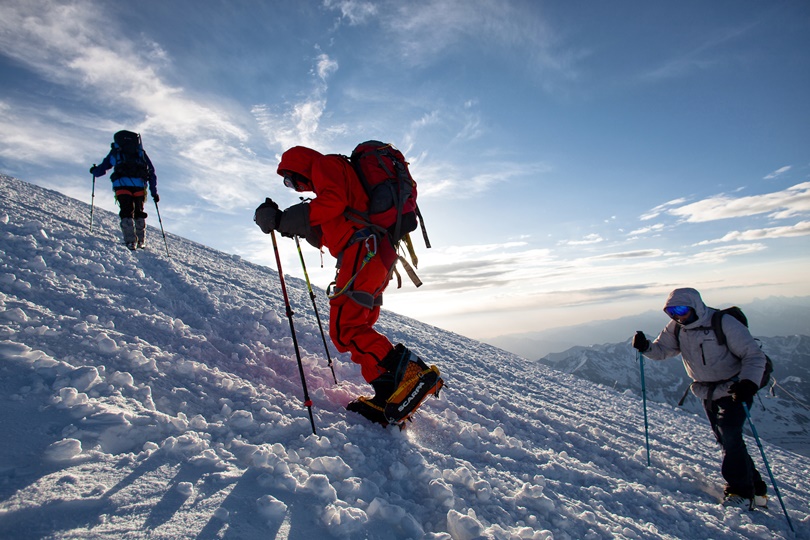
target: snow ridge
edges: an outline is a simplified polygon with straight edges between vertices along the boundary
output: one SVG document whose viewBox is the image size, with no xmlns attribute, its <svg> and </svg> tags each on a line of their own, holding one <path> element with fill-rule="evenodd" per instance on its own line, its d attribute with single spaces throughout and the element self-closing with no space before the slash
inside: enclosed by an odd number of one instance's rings
<svg viewBox="0 0 810 540">
<path fill-rule="evenodd" d="M 386 311 L 378 328 L 442 369 L 447 385 L 439 399 L 430 399 L 406 431 L 385 430 L 343 409 L 354 396 L 370 390 L 348 358 L 332 351 L 339 385 L 333 383 L 304 281 L 286 277 L 318 434 L 312 435 L 276 272 L 167 233 L 172 257 L 158 249 L 130 252 L 117 243 L 117 215 L 96 210 L 94 232 L 88 231 L 89 205 L 6 176 L 0 178 L 0 433 L 0 538 L 424 538 L 428 539 L 793 538 L 774 498 L 771 510 L 751 513 L 719 507 L 720 483 L 717 451 L 701 418 L 665 405 L 649 403 L 653 467 L 647 468 L 640 400 L 632 391 L 616 392 L 452 333 Z M 804 457 L 767 443 L 765 447 L 799 537 L 810 535 L 808 463 Z M 319 311 L 329 311 L 322 291 L 318 290 Z M 157 238 L 151 219 L 147 235 Z"/>
</svg>

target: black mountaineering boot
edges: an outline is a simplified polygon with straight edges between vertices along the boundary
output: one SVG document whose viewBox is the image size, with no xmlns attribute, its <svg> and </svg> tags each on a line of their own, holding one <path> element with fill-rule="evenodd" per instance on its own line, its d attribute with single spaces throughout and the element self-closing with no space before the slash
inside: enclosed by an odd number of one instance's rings
<svg viewBox="0 0 810 540">
<path fill-rule="evenodd" d="M 387 400 L 395 390 L 393 376 L 387 372 L 382 375 L 370 383 L 375 391 L 374 397 L 370 398 L 365 396 L 361 396 L 351 402 L 346 406 L 347 410 L 359 413 L 371 421 L 385 426 L 389 423 L 385 420 L 384 410 Z"/>
</svg>

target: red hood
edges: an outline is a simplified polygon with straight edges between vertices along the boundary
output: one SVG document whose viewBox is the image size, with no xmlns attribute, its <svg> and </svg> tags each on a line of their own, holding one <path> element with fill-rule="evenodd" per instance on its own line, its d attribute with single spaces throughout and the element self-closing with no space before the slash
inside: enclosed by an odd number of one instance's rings
<svg viewBox="0 0 810 540">
<path fill-rule="evenodd" d="M 312 175 L 312 167 L 314 162 L 324 156 L 321 153 L 309 148 L 301 146 L 296 146 L 284 152 L 277 170 L 278 174 L 283 176 L 283 171 L 291 171 L 302 175 L 311 181 Z"/>
</svg>

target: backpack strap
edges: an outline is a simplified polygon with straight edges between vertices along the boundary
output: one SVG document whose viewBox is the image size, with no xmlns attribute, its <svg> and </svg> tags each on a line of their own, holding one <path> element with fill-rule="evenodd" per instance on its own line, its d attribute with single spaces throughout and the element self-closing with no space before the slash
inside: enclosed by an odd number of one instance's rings
<svg viewBox="0 0 810 540">
<path fill-rule="evenodd" d="M 375 233 L 384 236 L 388 235 L 387 229 L 375 224 L 371 223 L 369 219 L 368 214 L 347 206 L 343 213 L 343 214 L 346 219 L 362 226 L 363 229 L 370 229 Z"/>
<path fill-rule="evenodd" d="M 356 233 L 350 241 L 350 245 L 362 241 L 365 243 L 366 253 L 362 260 L 360 266 L 355 273 L 340 290 L 337 290 L 335 281 L 327 289 L 327 297 L 331 300 L 345 294 L 353 290 L 353 284 L 358 275 L 370 260 L 377 255 L 377 235 L 367 233 L 364 229 Z M 358 302 L 364 306 L 367 302 Z M 334 283 L 335 287 L 331 287 Z"/>
<path fill-rule="evenodd" d="M 406 273 L 411 280 L 417 288 L 423 284 L 419 278 L 416 274 L 413 268 L 402 255 L 398 255 L 398 259 L 401 263 Z"/>
<path fill-rule="evenodd" d="M 364 214 L 348 207 L 344 212 L 344 217 L 351 221 L 365 226 L 367 228 L 357 232 L 360 233 L 367 229 L 380 238 L 391 240 L 388 230 L 373 224 L 366 220 Z M 406 234 L 404 238 L 408 252 L 413 262 L 413 266 L 401 255 L 397 254 L 397 259 L 402 265 L 406 273 L 417 288 L 423 284 L 413 268 L 418 266 L 418 259 L 415 254 L 409 234 Z M 393 264 L 392 269 L 392 275 L 396 275 L 398 284 L 397 288 L 401 288 L 401 277 Z M 391 242 L 395 252 L 399 250 L 400 242 L 395 243 Z"/>
<path fill-rule="evenodd" d="M 415 207 L 415 211 L 420 225 L 425 243 L 427 249 L 431 248 L 431 246 L 427 233 L 423 218 L 417 202 Z"/>
<path fill-rule="evenodd" d="M 712 315 L 711 326 L 717 339 L 718 344 L 722 346 L 726 345 L 727 341 L 726 337 L 722 328 L 722 319 L 725 314 L 724 310 L 718 310 Z"/>
<path fill-rule="evenodd" d="M 414 249 L 412 240 L 409 233 L 402 237 L 409 255 L 414 267 L 418 269 L 418 258 L 416 254 Z"/>
<path fill-rule="evenodd" d="M 689 394 L 691 389 L 694 382 L 691 382 L 686 388 L 681 398 L 678 403 L 678 407 L 683 406 L 683 405 L 686 399 Z"/>
</svg>

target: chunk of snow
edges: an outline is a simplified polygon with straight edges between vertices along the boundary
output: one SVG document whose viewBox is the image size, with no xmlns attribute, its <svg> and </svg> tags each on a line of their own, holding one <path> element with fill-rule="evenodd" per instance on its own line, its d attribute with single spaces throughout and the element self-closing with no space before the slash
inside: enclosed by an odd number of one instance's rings
<svg viewBox="0 0 810 540">
<path fill-rule="evenodd" d="M 51 444 L 45 451 L 44 455 L 47 460 L 54 461 L 66 461 L 74 459 L 77 456 L 81 454 L 82 450 L 81 442 L 77 439 L 71 438 L 66 438 Z"/>
</svg>

